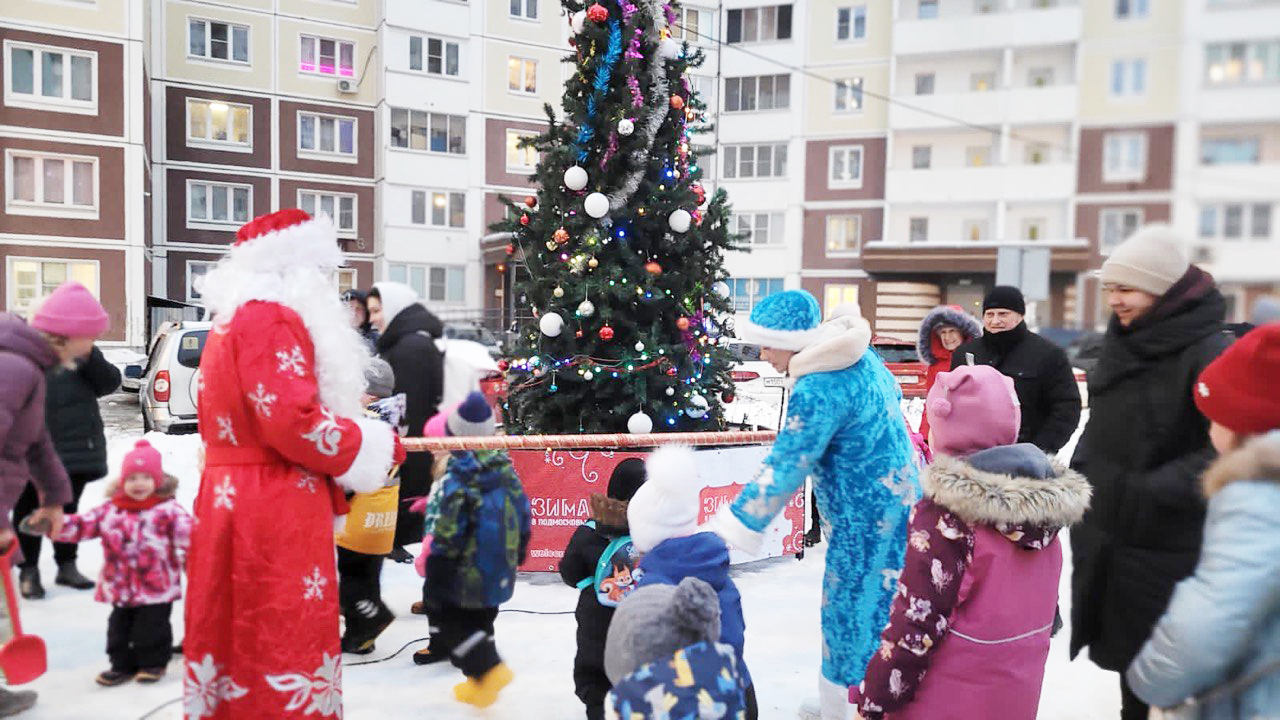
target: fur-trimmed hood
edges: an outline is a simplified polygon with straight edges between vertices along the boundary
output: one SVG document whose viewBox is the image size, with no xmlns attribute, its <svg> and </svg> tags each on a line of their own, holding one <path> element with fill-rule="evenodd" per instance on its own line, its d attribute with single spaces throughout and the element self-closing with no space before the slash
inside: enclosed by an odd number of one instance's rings
<svg viewBox="0 0 1280 720">
<path fill-rule="evenodd" d="M 177 477 L 166 473 L 164 483 L 157 488 L 154 494 L 159 497 L 165 500 L 171 499 L 175 497 L 179 481 Z M 121 477 L 113 477 L 107 484 L 104 489 L 105 493 L 108 498 L 114 497 L 121 488 Z"/>
<path fill-rule="evenodd" d="M 627 501 L 610 498 L 601 493 L 592 493 L 589 499 L 592 519 L 596 522 L 598 529 L 607 534 L 622 535 L 628 534 Z"/>
<path fill-rule="evenodd" d="M 968 342 L 982 336 L 982 327 L 978 320 L 956 305 L 937 306 L 927 314 L 921 324 L 917 344 L 917 353 L 922 362 L 931 365 L 944 359 L 939 356 L 940 342 L 937 336 L 937 330 L 943 326 L 951 326 L 960 330 L 964 338 L 963 342 Z"/>
<path fill-rule="evenodd" d="M 1246 443 L 1243 447 L 1221 457 L 1206 471 L 1203 481 L 1205 495 L 1211 497 L 1227 485 L 1239 481 L 1266 481 L 1280 483 L 1280 429 L 1256 437 Z"/>
<path fill-rule="evenodd" d="M 1029 443 L 991 448 L 962 459 L 939 455 L 923 474 L 920 482 L 925 495 L 971 525 L 989 525 L 1025 547 L 1036 547 L 1028 543 L 1043 533 L 1054 534 L 1060 529 L 1080 521 L 1090 503 L 1092 488 L 1084 477 Z"/>
<path fill-rule="evenodd" d="M 844 315 L 835 317 L 819 326 L 817 339 L 793 356 L 788 369 L 790 376 L 797 379 L 805 375 L 842 370 L 859 362 L 869 346 L 871 338 L 871 329 L 866 320 L 856 315 Z"/>
</svg>

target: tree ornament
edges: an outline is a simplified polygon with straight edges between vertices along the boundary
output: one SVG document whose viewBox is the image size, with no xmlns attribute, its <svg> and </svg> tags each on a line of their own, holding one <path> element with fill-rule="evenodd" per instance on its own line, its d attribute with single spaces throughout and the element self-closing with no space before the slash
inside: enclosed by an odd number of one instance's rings
<svg viewBox="0 0 1280 720">
<path fill-rule="evenodd" d="M 605 23 L 609 18 L 609 12 L 605 7 L 598 3 L 590 6 L 586 12 L 586 17 L 593 22 L 598 23 Z"/>
<path fill-rule="evenodd" d="M 705 397 L 699 394 L 694 394 L 689 400 L 690 406 L 685 409 L 685 414 L 694 419 L 701 419 L 706 415 L 709 409 L 709 404 Z"/>
<path fill-rule="evenodd" d="M 563 177 L 564 185 L 570 190 L 575 191 L 579 191 L 586 187 L 589 178 L 587 172 L 584 168 L 575 165 L 566 170 Z"/>
<path fill-rule="evenodd" d="M 687 232 L 691 226 L 692 218 L 691 214 L 687 211 L 683 209 L 677 209 L 670 214 L 668 220 L 669 226 L 674 232 L 681 233 Z"/>
<path fill-rule="evenodd" d="M 699 183 L 695 183 L 690 187 L 696 196 L 698 201 L 698 205 L 704 204 L 706 200 L 706 192 L 704 187 Z"/>
<path fill-rule="evenodd" d="M 638 341 L 635 345 L 635 350 L 638 352 L 643 352 L 645 348 L 643 341 Z"/>
<path fill-rule="evenodd" d="M 553 296 L 557 298 L 561 298 L 564 296 L 565 292 L 562 287 L 556 286 L 553 291 Z"/>
<path fill-rule="evenodd" d="M 677 321 L 677 326 L 681 331 L 685 331 L 689 329 L 690 325 L 690 321 L 688 317 L 680 317 Z"/>
<path fill-rule="evenodd" d="M 671 107 L 677 110 L 680 110 L 684 108 L 685 104 L 684 98 L 679 95 L 672 95 L 670 99 L 670 103 Z"/>
<path fill-rule="evenodd" d="M 578 329 L 575 333 L 575 337 L 578 338 L 582 338 L 583 336 L 583 331 Z"/>
<path fill-rule="evenodd" d="M 571 29 L 574 34 L 581 34 L 585 27 L 587 13 L 584 11 L 579 11 L 574 13 L 570 17 L 570 21 Z"/>
<path fill-rule="evenodd" d="M 589 317 L 595 314 L 595 305 L 588 300 L 584 299 L 577 307 L 577 315 L 581 317 Z"/>
<path fill-rule="evenodd" d="M 521 226 L 525 226 L 527 227 L 530 223 L 530 217 L 526 214 L 522 214 L 520 218 L 519 222 Z"/>
<path fill-rule="evenodd" d="M 506 247 L 506 251 L 507 255 L 514 255 L 515 251 L 515 245 L 509 243 Z"/>
<path fill-rule="evenodd" d="M 727 404 L 729 403 L 733 403 L 735 399 L 734 393 L 730 390 L 725 390 L 721 396 L 722 401 Z"/>
<path fill-rule="evenodd" d="M 608 199 L 603 193 L 593 192 L 585 198 L 583 207 L 587 214 L 593 218 L 599 219 L 605 216 L 609 210 L 609 203 Z"/>
<path fill-rule="evenodd" d="M 570 238 L 569 234 L 565 228 L 559 227 L 553 234 L 553 239 L 557 244 L 562 245 L 569 243 Z"/>
<path fill-rule="evenodd" d="M 497 362 L 497 367 L 500 372 L 507 372 L 510 366 L 510 364 L 507 360 L 503 359 Z"/>
<path fill-rule="evenodd" d="M 675 391 L 673 387 L 668 387 L 665 391 L 666 396 L 671 397 L 675 395 Z"/>
<path fill-rule="evenodd" d="M 652 432 L 653 428 L 653 422 L 652 418 L 643 412 L 638 412 L 629 417 L 627 425 L 628 431 L 632 434 L 648 434 Z"/>
<path fill-rule="evenodd" d="M 624 118 L 618 122 L 617 131 L 621 136 L 629 136 L 634 132 L 635 126 L 634 121 L 628 118 Z"/>
<path fill-rule="evenodd" d="M 589 381 L 593 380 L 595 374 L 590 370 L 586 370 L 583 374 L 584 380 Z"/>
<path fill-rule="evenodd" d="M 681 44 L 668 36 L 660 41 L 658 49 L 659 57 L 666 59 L 673 59 L 678 57 L 681 51 Z"/>
<path fill-rule="evenodd" d="M 615 335 L 615 331 L 611 326 L 605 325 L 599 331 L 599 337 L 605 341 L 611 341 Z"/>
<path fill-rule="evenodd" d="M 557 246 L 553 240 L 548 240 L 545 244 L 548 250 L 554 251 Z"/>
<path fill-rule="evenodd" d="M 663 270 L 660 264 L 655 261 L 651 261 L 645 265 L 645 269 L 651 274 L 656 276 L 661 274 Z"/>
<path fill-rule="evenodd" d="M 531 195 L 524 198 L 525 205 L 530 208 L 534 208 L 536 206 L 537 200 L 535 196 Z"/>
<path fill-rule="evenodd" d="M 599 261 L 595 257 L 591 257 L 587 262 L 588 268 L 594 269 L 598 267 Z"/>
<path fill-rule="evenodd" d="M 564 320 L 558 313 L 550 312 L 541 317 L 539 324 L 540 329 L 542 333 L 549 337 L 558 337 L 563 330 Z"/>
<path fill-rule="evenodd" d="M 730 287 L 726 281 L 717 281 L 712 287 L 712 291 L 724 298 L 729 298 L 731 291 Z"/>
</svg>

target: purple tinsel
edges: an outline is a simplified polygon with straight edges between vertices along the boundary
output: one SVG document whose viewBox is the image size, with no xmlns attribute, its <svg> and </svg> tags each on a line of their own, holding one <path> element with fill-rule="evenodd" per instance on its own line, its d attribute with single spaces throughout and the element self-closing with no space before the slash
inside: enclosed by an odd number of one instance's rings
<svg viewBox="0 0 1280 720">
<path fill-rule="evenodd" d="M 633 105 L 634 107 L 638 108 L 643 106 L 643 97 L 640 88 L 638 78 L 634 76 L 628 76 L 627 82 L 631 92 Z"/>
<path fill-rule="evenodd" d="M 638 7 L 628 0 L 624 0 L 621 6 L 624 21 L 628 20 L 638 11 Z"/>
<path fill-rule="evenodd" d="M 610 134 L 609 141 L 605 152 L 601 160 L 600 166 L 603 171 L 611 158 L 619 149 L 618 136 L 616 132 Z"/>
<path fill-rule="evenodd" d="M 643 32 L 642 28 L 636 27 L 634 35 L 624 56 L 629 59 L 643 59 L 643 55 L 640 51 L 641 39 Z"/>
<path fill-rule="evenodd" d="M 675 24 L 678 18 L 677 11 L 669 4 L 665 4 L 664 9 L 668 24 L 669 25 Z"/>
</svg>

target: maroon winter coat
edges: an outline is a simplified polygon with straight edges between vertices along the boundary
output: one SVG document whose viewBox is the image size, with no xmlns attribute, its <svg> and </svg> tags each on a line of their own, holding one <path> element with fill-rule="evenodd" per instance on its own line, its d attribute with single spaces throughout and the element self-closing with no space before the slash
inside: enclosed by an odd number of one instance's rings
<svg viewBox="0 0 1280 720">
<path fill-rule="evenodd" d="M 0 313 L 0 530 L 11 528 L 10 517 L 13 506 L 29 481 L 33 483 L 39 493 L 41 506 L 61 506 L 72 502 L 71 485 L 67 474 L 57 455 L 45 422 L 45 372 L 58 363 L 57 355 L 40 333 L 30 327 L 19 317 L 10 313 Z"/>
</svg>

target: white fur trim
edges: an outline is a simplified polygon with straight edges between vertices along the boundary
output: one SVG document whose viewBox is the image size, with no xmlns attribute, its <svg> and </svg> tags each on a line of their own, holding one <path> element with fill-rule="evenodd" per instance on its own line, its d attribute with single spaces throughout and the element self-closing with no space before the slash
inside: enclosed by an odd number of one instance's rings
<svg viewBox="0 0 1280 720">
<path fill-rule="evenodd" d="M 732 505 L 726 504 L 707 522 L 707 529 L 717 534 L 728 544 L 750 555 L 757 555 L 761 550 L 764 540 L 764 533 L 753 531 L 746 527 L 732 511 Z"/>
<path fill-rule="evenodd" d="M 815 373 L 842 370 L 859 362 L 868 348 L 872 336 L 869 324 L 860 316 L 845 315 L 822 324 L 818 329 L 819 337 L 792 358 L 788 369 L 791 377 L 796 378 Z"/>
<path fill-rule="evenodd" d="M 741 319 L 736 321 L 737 334 L 743 339 L 763 347 L 794 351 L 801 350 L 819 338 L 819 328 L 800 331 L 791 331 L 768 328 L 754 324 L 748 319 Z"/>
<path fill-rule="evenodd" d="M 353 418 L 361 432 L 361 446 L 352 464 L 347 471 L 334 478 L 340 485 L 357 493 L 368 493 L 373 492 L 385 486 L 392 466 L 394 447 L 393 433 L 390 427 L 380 420 L 366 417 Z"/>
<path fill-rule="evenodd" d="M 229 256 L 254 272 L 267 271 L 286 272 L 299 265 L 305 264 L 314 267 L 338 268 L 345 263 L 332 222 L 326 216 L 318 216 L 309 221 L 271 232 L 233 246 Z"/>
<path fill-rule="evenodd" d="M 969 524 L 1025 523 L 1048 526 L 1070 526 L 1080 521 L 1091 502 L 1092 487 L 1085 477 L 1054 458 L 1048 459 L 1056 476 L 1044 479 L 1021 477 L 976 469 L 964 460 L 944 455 L 937 455 L 919 479 L 924 494 L 953 512 L 962 520 Z"/>
</svg>

